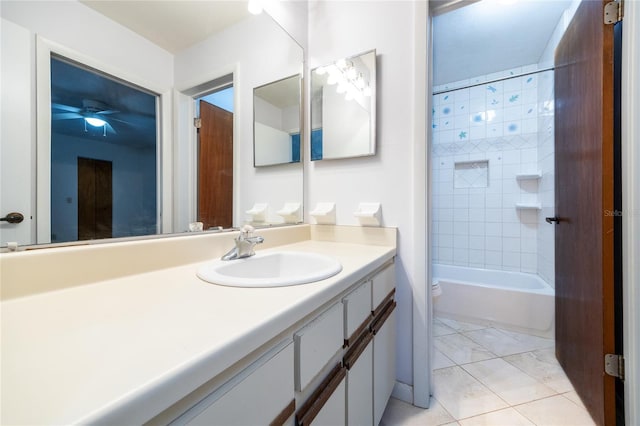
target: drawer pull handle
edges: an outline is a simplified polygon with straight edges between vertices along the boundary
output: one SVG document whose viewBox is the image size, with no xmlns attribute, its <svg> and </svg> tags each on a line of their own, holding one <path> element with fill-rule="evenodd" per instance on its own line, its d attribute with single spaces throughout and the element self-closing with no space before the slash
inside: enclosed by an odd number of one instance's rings
<svg viewBox="0 0 640 426">
<path fill-rule="evenodd" d="M 330 374 L 323 381 L 303 405 L 296 415 L 296 426 L 305 426 L 310 425 L 325 404 L 346 376 L 346 369 L 339 362 L 332 370 Z"/>
<path fill-rule="evenodd" d="M 376 335 L 382 327 L 395 308 L 397 304 L 393 299 L 390 303 L 388 303 L 381 315 L 376 319 L 372 325 L 371 332 L 372 330 L 373 335 Z"/>
</svg>

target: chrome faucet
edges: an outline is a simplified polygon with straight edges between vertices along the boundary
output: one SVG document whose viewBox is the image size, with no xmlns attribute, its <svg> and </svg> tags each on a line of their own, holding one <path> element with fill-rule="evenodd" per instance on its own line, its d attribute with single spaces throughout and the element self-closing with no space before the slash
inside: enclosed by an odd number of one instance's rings
<svg viewBox="0 0 640 426">
<path fill-rule="evenodd" d="M 254 229 L 251 225 L 244 225 L 235 241 L 235 246 L 231 250 L 221 257 L 222 260 L 231 260 L 245 258 L 255 255 L 254 249 L 256 245 L 262 243 L 265 239 L 261 236 L 252 236 Z"/>
</svg>

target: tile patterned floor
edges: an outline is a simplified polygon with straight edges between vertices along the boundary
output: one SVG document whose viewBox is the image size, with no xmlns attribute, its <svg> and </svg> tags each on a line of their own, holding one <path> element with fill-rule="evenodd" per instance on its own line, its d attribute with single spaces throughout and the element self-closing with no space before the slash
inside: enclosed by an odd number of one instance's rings
<svg viewBox="0 0 640 426">
<path fill-rule="evenodd" d="M 392 398 L 386 408 L 381 424 L 385 426 L 405 425 L 438 426 L 590 426 L 594 424 L 555 358 L 553 340 L 499 329 L 437 317 L 434 321 L 434 336 L 435 354 L 433 380 L 434 384 L 433 395 L 429 410 L 420 409 Z"/>
</svg>

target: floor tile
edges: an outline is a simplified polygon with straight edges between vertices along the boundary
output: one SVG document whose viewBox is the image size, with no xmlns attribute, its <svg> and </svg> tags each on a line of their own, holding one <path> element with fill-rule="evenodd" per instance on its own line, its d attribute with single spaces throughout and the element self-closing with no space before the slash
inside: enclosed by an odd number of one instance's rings
<svg viewBox="0 0 640 426">
<path fill-rule="evenodd" d="M 443 353 L 438 349 L 434 347 L 434 351 L 433 368 L 434 370 L 442 368 L 450 367 L 456 365 L 456 363 L 450 359 Z"/>
<path fill-rule="evenodd" d="M 555 347 L 555 343 L 554 339 L 545 338 L 541 337 L 517 332 L 509 330 L 500 329 L 500 331 L 518 341 L 530 349 L 527 350 L 535 350 Z"/>
<path fill-rule="evenodd" d="M 438 317 L 437 319 L 443 324 L 453 329 L 457 332 L 470 331 L 475 330 L 479 330 L 487 327 L 483 325 L 475 324 L 446 318 Z"/>
<path fill-rule="evenodd" d="M 469 373 L 510 405 L 516 405 L 557 394 L 554 390 L 542 384 L 512 365 L 500 358 L 487 360 L 468 364 L 461 366 Z"/>
<path fill-rule="evenodd" d="M 595 424 L 586 410 L 561 395 L 554 396 L 520 405 L 514 407 L 517 411 L 535 424 L 541 426 L 590 426 Z"/>
<path fill-rule="evenodd" d="M 573 391 L 573 386 L 566 376 L 562 368 L 556 359 L 554 349 L 544 349 L 535 351 L 523 353 L 504 357 L 505 360 L 549 387 L 553 389 L 558 393 L 563 393 Z"/>
<path fill-rule="evenodd" d="M 491 328 L 471 331 L 460 333 L 484 347 L 500 357 L 529 351 L 540 348 L 536 347 L 532 347 L 531 343 L 520 341 L 498 329 Z"/>
<path fill-rule="evenodd" d="M 570 400 L 579 406 L 586 409 L 581 399 L 575 391 L 569 391 L 571 392 L 561 393 L 563 394 L 561 395 Z"/>
<path fill-rule="evenodd" d="M 435 348 L 441 351 L 446 356 L 457 364 L 463 364 L 497 357 L 496 355 L 468 338 L 460 334 L 454 334 L 452 335 L 448 335 L 436 337 L 434 341 Z"/>
<path fill-rule="evenodd" d="M 434 396 L 451 415 L 457 420 L 482 414 L 507 407 L 507 404 L 477 380 L 470 375 L 459 366 L 456 366 L 437 370 L 433 372 L 434 392 Z"/>
<path fill-rule="evenodd" d="M 409 426 L 416 425 L 431 425 L 436 426 L 450 424 L 455 419 L 444 409 L 440 403 L 433 398 L 431 398 L 429 409 L 418 408 L 397 399 L 391 398 L 388 403 L 380 423 L 381 426 L 388 426 L 405 425 Z"/>
<path fill-rule="evenodd" d="M 459 422 L 461 426 L 536 426 L 513 408 L 508 408 L 501 410 L 461 420 Z"/>
<path fill-rule="evenodd" d="M 457 332 L 456 330 L 446 325 L 436 318 L 434 318 L 433 323 L 433 336 L 435 337 L 444 335 L 453 334 Z"/>
</svg>

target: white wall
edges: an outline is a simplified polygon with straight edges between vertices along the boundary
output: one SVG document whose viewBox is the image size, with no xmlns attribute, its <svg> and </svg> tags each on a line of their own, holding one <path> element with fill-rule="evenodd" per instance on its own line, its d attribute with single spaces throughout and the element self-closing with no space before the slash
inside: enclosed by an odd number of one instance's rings
<svg viewBox="0 0 640 426">
<path fill-rule="evenodd" d="M 0 148 L 0 216 L 12 212 L 21 212 L 26 219 L 20 224 L 10 224 L 6 222 L 0 222 L 0 246 L 6 246 L 7 242 L 16 242 L 20 244 L 35 244 L 35 222 L 31 218 L 35 216 L 35 172 L 32 172 L 35 161 L 34 153 L 35 139 L 34 105 L 35 89 L 30 78 L 35 73 L 32 55 L 34 42 L 28 30 L 7 20 L 1 19 L 0 50 L 0 98 L 2 103 L 0 107 Z"/>
<path fill-rule="evenodd" d="M 273 213 L 283 207 L 285 202 L 303 202 L 302 168 L 300 164 L 288 164 L 263 168 L 253 168 L 253 88 L 302 72 L 303 51 L 266 13 L 247 19 L 177 54 L 175 60 L 175 83 L 178 90 L 183 91 L 230 73 L 234 72 L 234 88 L 236 108 L 234 112 L 234 225 L 241 225 L 247 218 L 245 212 L 257 202 L 267 202 L 270 206 L 269 222 L 282 222 L 281 218 Z M 181 134 L 178 143 L 184 146 L 189 135 Z M 186 176 L 189 170 L 177 170 L 177 176 Z M 184 182 L 178 184 L 179 190 L 184 191 L 186 187 Z"/>
<path fill-rule="evenodd" d="M 424 217 L 418 217 L 413 213 L 420 210 L 420 196 L 415 197 L 416 185 L 424 190 L 424 182 L 415 182 L 421 171 L 414 170 L 414 165 L 424 170 L 425 160 L 419 154 L 425 143 L 424 134 L 414 134 L 416 120 L 425 123 L 424 109 L 416 108 L 416 92 L 426 91 L 426 74 L 416 77 L 417 70 L 423 70 L 426 62 L 426 49 L 421 48 L 414 52 L 417 37 L 426 40 L 426 7 L 423 16 L 415 16 L 421 2 L 397 1 L 336 2 L 328 1 L 311 1 L 309 5 L 308 69 L 312 69 L 340 58 L 352 56 L 375 48 L 378 56 L 377 105 L 377 150 L 375 156 L 352 159 L 306 162 L 308 196 L 307 207 L 312 210 L 318 202 L 331 201 L 336 203 L 336 218 L 339 225 L 358 225 L 357 219 L 352 215 L 360 202 L 381 202 L 383 226 L 398 227 L 397 292 L 398 310 L 397 333 L 397 380 L 407 384 L 413 384 L 412 314 L 415 304 L 421 301 L 412 299 L 412 292 L 424 292 L 424 277 L 414 273 L 425 260 L 425 248 L 418 245 L 424 233 Z M 417 104 L 423 107 L 426 99 L 421 97 Z M 416 372 L 428 378 L 427 371 Z M 307 124 L 310 119 L 307 112 Z"/>
<path fill-rule="evenodd" d="M 102 63 L 108 67 L 102 71 L 119 70 L 119 74 L 135 76 L 155 87 L 169 89 L 173 84 L 173 56 L 144 38 L 76 1 L 3 1 L 0 10 L 2 17 L 26 28 L 31 32 Z"/>
</svg>

